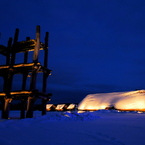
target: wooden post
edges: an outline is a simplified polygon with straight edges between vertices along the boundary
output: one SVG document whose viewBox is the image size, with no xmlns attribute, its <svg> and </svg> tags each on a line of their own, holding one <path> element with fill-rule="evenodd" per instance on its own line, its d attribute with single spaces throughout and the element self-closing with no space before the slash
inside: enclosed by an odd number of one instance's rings
<svg viewBox="0 0 145 145">
<path fill-rule="evenodd" d="M 18 41 L 19 29 L 16 29 L 15 32 L 13 45 L 12 52 L 11 60 L 11 64 L 12 66 L 15 62 L 15 56 L 16 54 L 14 50 L 13 50 L 15 46 L 15 45 L 17 42 Z"/>
<path fill-rule="evenodd" d="M 36 44 L 34 49 L 33 60 L 33 61 L 35 64 L 36 65 L 38 61 L 38 55 L 40 47 L 40 26 L 36 26 Z M 36 79 L 37 73 L 36 72 L 35 65 L 32 71 L 31 80 L 30 86 L 30 90 L 35 90 L 36 86 Z"/>
<path fill-rule="evenodd" d="M 45 40 L 45 44 L 44 55 L 44 66 L 47 70 L 48 64 L 48 44 L 49 34 L 50 33 L 46 32 Z M 43 83 L 42 92 L 45 93 L 46 92 L 47 82 L 47 78 L 48 74 L 45 73 L 47 72 L 43 72 Z"/>
<path fill-rule="evenodd" d="M 27 63 L 28 61 L 28 52 L 27 50 L 24 54 L 24 63 Z M 26 41 L 29 41 L 30 39 L 30 37 L 26 37 Z"/>
<path fill-rule="evenodd" d="M 25 99 L 21 99 L 21 113 L 20 118 L 22 118 L 20 119 L 25 118 L 25 107 L 27 100 Z M 22 90 L 25 90 L 26 88 L 26 84 L 28 73 L 29 72 L 27 72 L 23 74 L 22 86 Z M 24 63 L 25 65 L 28 61 L 28 52 L 25 52 L 24 55 Z M 30 37 L 26 37 L 26 41 L 30 40 Z"/>
<path fill-rule="evenodd" d="M 12 54 L 11 58 L 10 67 L 14 65 L 15 61 L 15 54 L 16 56 L 14 49 L 16 42 L 17 44 L 18 39 L 19 29 L 16 29 L 15 32 L 13 46 L 11 52 L 12 50 Z M 12 87 L 13 75 L 13 71 L 12 73 L 9 69 L 8 80 L 8 87 L 7 85 L 8 91 L 10 91 Z M 8 93 L 10 92 L 5 92 Z"/>
<path fill-rule="evenodd" d="M 9 50 L 8 49 L 8 54 L 6 56 L 6 65 L 10 65 L 10 55 L 9 51 L 12 44 L 12 38 L 10 37 L 8 41 L 7 47 Z M 4 76 L 4 80 L 3 91 L 6 92 L 7 92 L 8 89 L 9 91 L 8 87 L 9 83 L 8 82 L 8 77 L 6 73 Z M 8 71 L 7 73 L 9 73 Z"/>
<path fill-rule="evenodd" d="M 22 88 L 22 90 L 25 90 L 26 88 L 26 84 L 28 73 L 28 72 L 24 73 L 23 75 Z M 25 52 L 24 55 L 24 63 L 25 65 L 28 61 L 28 52 Z M 30 37 L 26 37 L 26 41 L 30 40 Z"/>
<path fill-rule="evenodd" d="M 4 98 L 3 101 L 3 103 L 2 116 L 3 119 L 8 119 L 9 117 L 9 112 L 10 102 L 13 100 L 10 98 Z"/>
<path fill-rule="evenodd" d="M 46 31 L 45 42 L 44 57 L 44 66 L 47 70 L 48 64 L 48 45 L 49 33 L 47 32 Z M 45 93 L 46 93 L 47 84 L 47 80 L 48 74 L 45 72 L 43 72 L 43 81 L 42 92 Z M 46 104 L 48 100 L 46 99 L 47 100 L 42 99 L 42 115 L 45 115 L 46 113 Z"/>
<path fill-rule="evenodd" d="M 36 44 L 34 50 L 33 58 L 33 62 L 36 63 L 38 62 L 38 56 L 40 48 L 40 26 L 38 26 L 40 25 L 36 26 Z"/>
<path fill-rule="evenodd" d="M 21 119 L 25 118 L 25 109 L 26 101 L 28 100 L 24 99 L 21 99 L 21 112 L 20 117 Z"/>
<path fill-rule="evenodd" d="M 34 99 L 34 95 L 33 97 L 29 96 L 27 102 L 27 107 L 26 118 L 32 118 L 33 116 L 33 109 Z"/>
<path fill-rule="evenodd" d="M 7 47 L 9 50 L 8 49 L 8 54 L 6 56 L 6 65 L 9 65 L 10 63 L 10 52 L 9 54 L 12 43 L 12 38 L 10 37 L 8 41 L 8 43 Z"/>
<path fill-rule="evenodd" d="M 30 90 L 34 90 L 36 89 L 36 85 L 37 69 L 35 68 L 38 61 L 38 55 L 40 48 L 40 26 L 36 26 L 36 45 L 35 45 L 33 57 L 34 67 L 32 71 L 30 86 Z M 30 97 L 28 97 L 27 110 L 26 117 L 29 118 L 33 117 L 33 106 L 35 94 L 31 94 L 33 95 Z"/>
<path fill-rule="evenodd" d="M 6 94 L 7 96 L 6 96 L 4 98 L 3 105 L 2 118 L 3 118 L 7 119 L 9 116 L 9 104 L 12 100 L 12 98 L 8 98 L 6 97 L 9 96 L 7 97 L 10 97 L 10 92 L 12 85 L 13 77 L 13 73 L 9 70 L 8 69 L 7 75 L 7 79 L 4 80 L 6 81 L 4 85 L 5 85 L 5 89 L 4 87 L 5 90 L 4 90 Z M 12 65 L 15 63 L 15 53 L 16 52 L 12 51 L 11 62 L 10 60 L 7 56 L 6 63 Z M 14 45 L 16 44 L 18 39 L 19 29 L 16 29 L 14 37 L 14 40 L 13 45 Z M 12 39 L 9 39 L 8 45 L 10 46 L 11 44 Z"/>
</svg>

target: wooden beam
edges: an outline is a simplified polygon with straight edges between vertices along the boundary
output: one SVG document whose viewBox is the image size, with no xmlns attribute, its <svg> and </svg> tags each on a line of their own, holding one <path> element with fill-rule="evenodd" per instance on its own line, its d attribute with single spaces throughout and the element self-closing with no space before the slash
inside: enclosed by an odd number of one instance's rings
<svg viewBox="0 0 145 145">
<path fill-rule="evenodd" d="M 23 67 L 36 66 L 41 64 L 38 62 L 36 64 L 34 63 L 30 63 L 24 64 L 24 63 L 13 65 L 14 68 L 21 67 Z"/>
<path fill-rule="evenodd" d="M 5 96 L 7 94 L 5 93 L 0 93 L 0 96 Z"/>
<path fill-rule="evenodd" d="M 23 90 L 21 91 L 13 91 L 8 93 L 11 95 L 23 95 L 27 94 L 25 95 L 37 94 L 41 96 L 45 96 L 43 97 L 45 98 L 49 96 L 51 96 L 51 94 L 48 94 L 40 92 L 37 90 L 32 90 L 34 91 L 29 90 L 31 91 Z M 0 91 L 0 96 L 5 96 L 6 94 L 7 93 L 1 92 Z"/>
<path fill-rule="evenodd" d="M 14 95 L 25 94 L 30 94 L 34 92 L 31 91 L 13 91 L 15 92 L 10 92 L 10 95 Z"/>
<path fill-rule="evenodd" d="M 26 95 L 24 94 L 29 95 L 33 93 L 34 92 L 30 91 L 12 91 L 14 92 L 9 92 L 9 95 Z M 0 96 L 6 96 L 6 93 L 2 92 L 1 91 Z"/>
<path fill-rule="evenodd" d="M 8 66 L 3 65 L 5 66 L 0 66 L 0 69 L 6 69 L 10 67 Z"/>
</svg>

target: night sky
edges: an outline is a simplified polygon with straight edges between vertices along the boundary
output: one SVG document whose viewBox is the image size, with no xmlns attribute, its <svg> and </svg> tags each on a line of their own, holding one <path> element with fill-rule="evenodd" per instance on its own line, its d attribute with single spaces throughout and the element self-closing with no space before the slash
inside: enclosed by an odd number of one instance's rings
<svg viewBox="0 0 145 145">
<path fill-rule="evenodd" d="M 53 69 L 52 74 L 48 79 L 48 84 L 47 91 L 53 94 L 52 99 L 52 103 L 78 102 L 88 94 L 93 93 L 121 91 L 127 91 L 139 89 L 145 89 L 145 0 L 27 0 L 23 1 L 19 0 L 0 0 L 0 44 L 7 45 L 7 41 L 9 37 L 13 37 L 16 28 L 20 28 L 19 41 L 26 40 L 24 39 L 28 36 L 35 40 L 35 29 L 36 25 L 41 25 L 41 41 L 44 42 L 45 31 L 50 32 L 49 47 L 49 69 Z M 39 62 L 43 60 L 43 56 L 40 52 Z M 16 89 L 20 82 L 16 79 L 16 84 Z M 20 62 L 21 53 L 16 59 Z M 1 63 L 5 62 L 4 57 L 1 57 Z M 38 79 L 42 77 L 38 75 Z M 40 80 L 38 86 L 40 88 Z"/>
</svg>

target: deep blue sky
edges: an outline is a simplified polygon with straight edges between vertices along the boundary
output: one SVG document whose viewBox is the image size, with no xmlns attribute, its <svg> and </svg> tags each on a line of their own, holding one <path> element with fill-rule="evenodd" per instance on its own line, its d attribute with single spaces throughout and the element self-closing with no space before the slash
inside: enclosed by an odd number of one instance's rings
<svg viewBox="0 0 145 145">
<path fill-rule="evenodd" d="M 6 45 L 9 37 L 14 35 L 15 27 L 20 29 L 19 41 L 24 40 L 26 36 L 30 36 L 31 38 L 35 38 L 35 25 L 41 25 L 41 37 L 43 42 L 44 35 L 46 31 L 50 31 L 49 56 L 49 68 L 53 70 L 52 75 L 48 79 L 48 92 L 53 92 L 52 102 L 78 102 L 89 93 L 106 92 L 131 90 L 140 89 L 145 89 L 145 0 L 27 0 L 23 1 L 19 0 L 0 0 L 0 32 L 1 34 L 0 43 Z M 40 56 L 40 61 L 42 60 L 42 56 Z"/>
</svg>

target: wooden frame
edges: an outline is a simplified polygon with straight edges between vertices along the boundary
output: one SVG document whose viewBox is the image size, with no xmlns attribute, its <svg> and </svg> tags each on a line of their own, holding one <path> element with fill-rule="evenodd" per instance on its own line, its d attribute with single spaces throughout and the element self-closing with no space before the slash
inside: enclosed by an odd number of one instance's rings
<svg viewBox="0 0 145 145">
<path fill-rule="evenodd" d="M 51 70 L 50 71 L 47 67 L 48 63 L 48 42 L 49 34 L 50 33 L 46 32 L 45 40 L 45 44 L 41 43 L 40 40 L 40 26 L 36 26 L 36 40 L 32 39 L 29 38 L 31 37 L 26 37 L 26 41 L 24 41 L 18 42 L 19 29 L 16 29 L 14 37 L 13 45 L 12 42 L 12 38 L 9 39 L 7 47 L 0 45 L 0 54 L 6 56 L 6 65 L 1 65 L 0 68 L 0 74 L 4 79 L 4 85 L 3 92 L 0 92 L 0 99 L 2 103 L 3 107 L 2 112 L 2 118 L 6 118 L 5 119 L 9 118 L 9 110 L 10 104 L 13 100 L 17 100 L 17 99 L 21 100 L 21 109 L 20 118 L 32 118 L 33 116 L 33 106 L 35 102 L 38 98 L 42 99 L 42 115 L 46 114 L 46 104 L 50 99 L 51 94 L 46 93 L 47 78 L 50 74 Z M 22 90 L 17 91 L 13 91 L 12 89 L 13 81 L 13 76 L 16 74 L 21 74 L 23 75 L 22 82 Z M 42 88 L 42 92 L 40 92 L 36 89 L 37 77 L 37 73 L 43 73 Z M 24 59 L 23 63 L 19 64 L 15 63 L 15 58 L 17 53 L 21 53 L 19 52 L 24 53 Z M 38 61 L 39 50 L 44 50 L 44 65 L 40 65 L 42 64 Z M 28 74 L 32 75 L 31 76 L 30 85 L 30 89 L 26 91 L 26 83 Z M 33 56 L 33 61 L 32 63 L 28 63 L 28 52 L 30 51 L 34 51 Z M 27 111 L 25 115 L 25 110 L 27 110 Z M 26 103 L 27 107 L 25 108 Z"/>
</svg>

